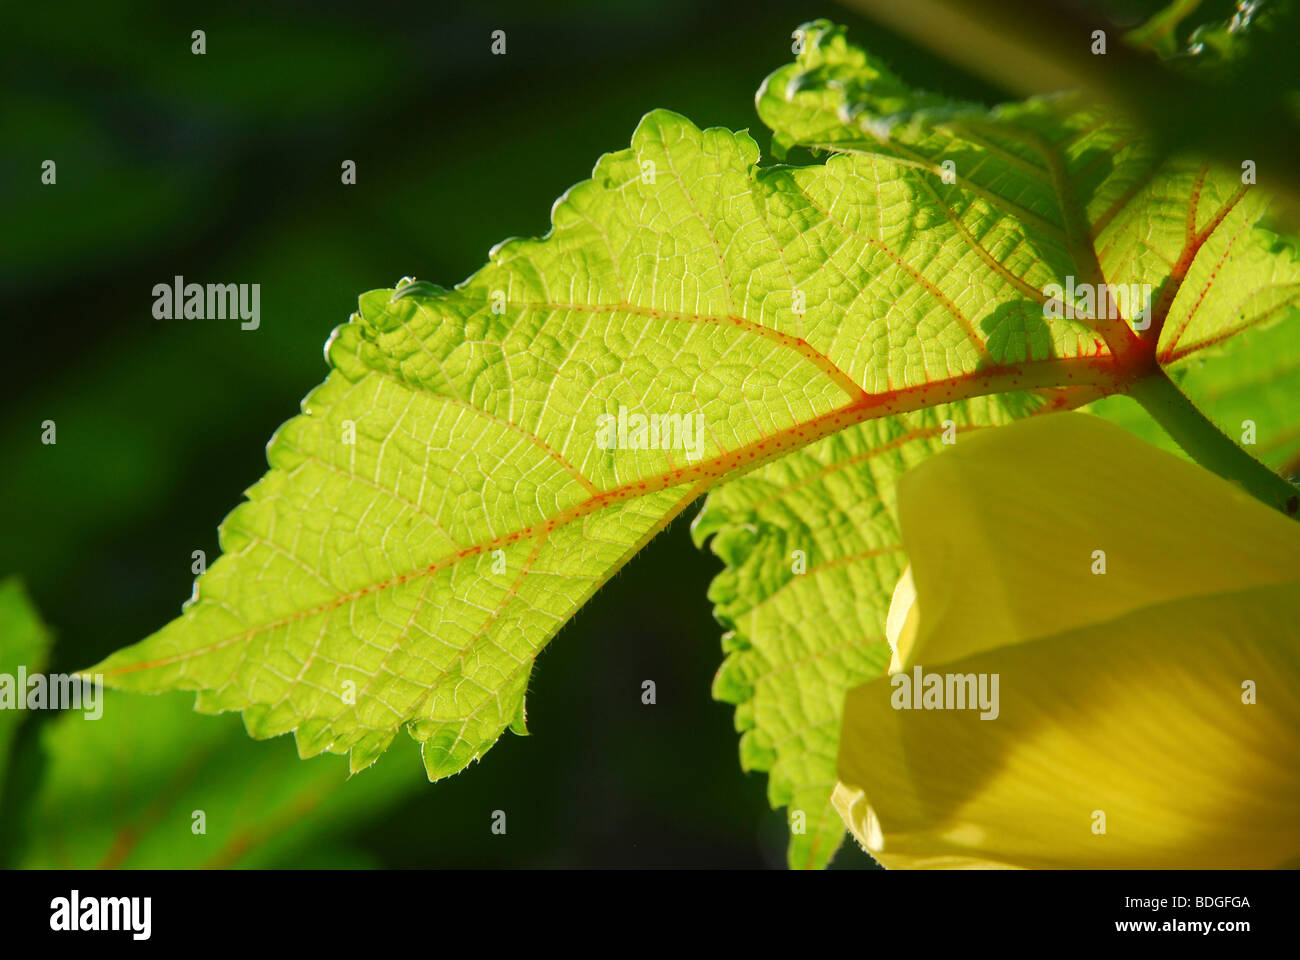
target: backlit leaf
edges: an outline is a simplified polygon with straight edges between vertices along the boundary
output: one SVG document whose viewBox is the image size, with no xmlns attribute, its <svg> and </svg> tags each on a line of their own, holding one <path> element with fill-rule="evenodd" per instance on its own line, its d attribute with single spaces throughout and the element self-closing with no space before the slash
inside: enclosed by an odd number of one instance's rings
<svg viewBox="0 0 1300 960">
<path fill-rule="evenodd" d="M 859 160 L 864 179 L 899 168 L 915 170 L 916 196 L 896 214 L 925 236 L 946 220 L 966 247 L 966 257 L 1020 289 L 1049 282 L 1148 283 L 1152 289 L 1150 322 L 1133 356 L 1155 356 L 1228 435 L 1240 440 L 1243 419 L 1256 418 L 1261 459 L 1280 467 L 1300 444 L 1300 409 L 1291 390 L 1299 274 L 1292 251 L 1259 224 L 1266 201 L 1228 174 L 1190 159 L 1162 160 L 1130 124 L 1066 96 L 1040 98 L 991 110 L 914 91 L 825 20 L 803 26 L 807 49 L 797 62 L 774 72 L 758 93 L 758 108 L 781 153 L 797 146 L 843 153 Z M 842 694 L 885 668 L 884 621 L 892 590 L 907 561 L 897 537 L 892 488 L 907 466 L 940 449 L 938 411 L 856 426 L 712 492 L 694 529 L 699 540 L 715 532 L 714 549 L 728 565 L 710 589 L 728 653 L 715 685 L 715 697 L 736 704 L 742 767 L 770 771 L 769 800 L 807 813 L 808 833 L 792 835 L 789 854 L 793 867 L 828 863 L 842 835 L 842 822 L 830 806 Z M 998 424 L 1034 409 L 1065 409 L 1087 400 L 1079 391 L 1057 395 L 1048 407 L 1028 401 L 973 401 L 947 408 L 946 416 L 960 432 Z M 994 327 L 1003 350 L 1051 351 L 1062 328 L 1043 320 L 1041 307 L 1028 304 L 1017 323 Z M 1135 402 L 1116 395 L 1092 408 L 1162 447 L 1178 448 Z M 810 553 L 804 578 L 790 571 L 794 543 Z"/>
<path fill-rule="evenodd" d="M 334 371 L 268 445 L 271 470 L 221 526 L 223 555 L 200 580 L 181 618 L 95 668 L 110 684 L 136 690 L 196 689 L 200 711 L 242 710 L 250 733 L 261 738 L 294 730 L 301 753 L 350 752 L 353 770 L 373 762 L 403 725 L 422 743 L 430 777 L 452 774 L 477 757 L 519 716 L 536 653 L 580 605 L 652 535 L 708 487 L 858 421 L 1012 387 L 1111 383 L 1110 364 L 1075 320 L 1034 332 L 1034 360 L 1010 366 L 991 359 L 1027 359 L 1003 332 L 1042 311 L 1000 272 L 984 270 L 952 223 L 936 218 L 924 231 L 894 213 L 916 202 L 916 170 L 883 166 L 866 180 L 857 157 L 805 168 L 756 168 L 758 150 L 748 135 L 696 128 L 678 115 L 656 111 L 641 122 L 630 149 L 609 155 L 556 205 L 548 238 L 504 243 L 484 269 L 453 291 L 419 283 L 366 294 L 353 321 L 338 330 L 327 348 Z M 675 434 L 669 449 L 602 449 L 599 417 L 673 414 L 701 427 L 693 450 Z"/>
<path fill-rule="evenodd" d="M 696 527 L 732 565 L 713 590 L 734 647 L 714 690 L 738 706 L 744 764 L 773 771 L 771 797 L 808 813 L 808 834 L 796 834 L 792 862 L 824 865 L 841 835 L 827 815 L 840 689 L 880 669 L 880 619 L 902 559 L 890 529 L 891 484 L 906 465 L 936 449 L 935 430 L 996 425 L 1012 415 L 1079 405 L 1119 389 L 1157 359 L 1174 364 L 1249 328 L 1261 331 L 1291 314 L 1300 268 L 1257 224 L 1265 201 L 1225 172 L 1156 153 L 1133 127 L 1067 95 L 989 110 L 913 91 L 825 23 L 809 25 L 806 53 L 765 82 L 757 103 L 779 146 L 833 151 L 824 164 L 760 167 L 753 139 L 657 110 L 644 118 L 627 149 L 608 155 L 555 205 L 547 237 L 502 243 L 482 270 L 452 290 L 413 281 L 363 295 L 358 313 L 329 342 L 330 376 L 267 446 L 270 470 L 221 526 L 222 552 L 177 620 L 94 668 L 123 689 L 197 691 L 200 711 L 239 710 L 256 738 L 294 731 L 301 754 L 349 753 L 354 771 L 371 764 L 403 726 L 421 744 L 429 777 L 448 776 L 483 754 L 507 726 L 525 730 L 524 695 L 535 656 L 570 616 L 652 536 L 706 490 L 726 482 Z M 1070 311 L 1051 287 L 1108 283 L 1152 291 L 1145 323 L 1142 297 Z M 638 445 L 636 417 L 676 417 L 672 434 Z M 792 543 L 807 541 L 811 576 L 788 585 Z M 819 603 L 822 616 L 796 615 L 796 602 Z M 830 544 L 824 522 L 845 538 Z"/>
</svg>

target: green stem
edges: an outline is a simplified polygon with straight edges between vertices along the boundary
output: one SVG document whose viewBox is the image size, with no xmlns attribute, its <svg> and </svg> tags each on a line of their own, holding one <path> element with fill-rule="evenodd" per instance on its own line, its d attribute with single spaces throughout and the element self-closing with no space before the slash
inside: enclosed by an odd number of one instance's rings
<svg viewBox="0 0 1300 960">
<path fill-rule="evenodd" d="M 1238 484 L 1254 497 L 1290 516 L 1294 516 L 1300 506 L 1300 490 L 1252 457 L 1220 431 L 1167 376 L 1163 370 L 1157 369 L 1154 373 L 1133 382 L 1128 392 L 1195 461 L 1222 477 Z"/>
</svg>

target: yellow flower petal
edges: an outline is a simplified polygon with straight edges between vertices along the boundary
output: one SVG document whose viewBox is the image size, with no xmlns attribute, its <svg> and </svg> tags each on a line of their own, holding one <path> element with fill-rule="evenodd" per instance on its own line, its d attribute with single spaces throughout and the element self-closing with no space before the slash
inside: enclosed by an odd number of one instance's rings
<svg viewBox="0 0 1300 960">
<path fill-rule="evenodd" d="M 918 618 L 916 614 L 916 592 L 910 565 L 904 571 L 898 582 L 892 595 L 886 621 L 886 638 L 893 652 L 888 672 L 896 672 L 907 657 L 915 638 Z"/>
<path fill-rule="evenodd" d="M 1300 573 L 1300 525 L 1206 470 L 1153 447 L 1105 420 L 1084 414 L 1066 413 L 1031 419 L 964 437 L 953 449 L 920 464 L 900 481 L 898 499 L 902 537 L 910 559 L 922 617 L 910 662 L 938 662 L 1096 622 L 1165 601 L 1282 582 Z M 1092 573 L 1104 561 L 1105 574 Z"/>
<path fill-rule="evenodd" d="M 855 689 L 846 702 L 835 804 L 858 840 L 887 866 L 1259 867 L 1294 863 L 1300 854 L 1300 527 L 1199 468 L 1152 449 L 1107 423 L 1080 415 L 1061 415 L 978 434 L 905 477 L 898 500 L 918 598 L 907 613 L 891 611 L 902 673 Z M 979 709 L 895 709 L 891 701 L 919 665 L 922 674 L 998 676 L 996 719 L 981 719 Z M 1106 574 L 1092 573 L 1095 549 L 1106 551 Z"/>
<path fill-rule="evenodd" d="M 1300 700 L 1300 582 L 1144 608 L 1110 622 L 924 669 L 928 672 L 999 675 L 997 719 L 982 720 L 977 710 L 895 710 L 890 701 L 895 691 L 888 677 L 858 688 L 848 696 L 835 803 L 857 837 L 885 866 L 1256 867 L 1281 865 L 1300 857 Z M 1245 682 L 1253 682 L 1256 703 L 1243 703 Z"/>
</svg>

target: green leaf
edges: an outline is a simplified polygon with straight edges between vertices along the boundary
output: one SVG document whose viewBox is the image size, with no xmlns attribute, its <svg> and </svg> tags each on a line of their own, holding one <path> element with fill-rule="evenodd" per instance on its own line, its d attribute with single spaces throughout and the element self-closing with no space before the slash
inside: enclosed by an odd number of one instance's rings
<svg viewBox="0 0 1300 960">
<path fill-rule="evenodd" d="M 1242 171 L 1213 167 L 1192 156 L 1164 157 L 1131 122 L 1071 95 L 1044 96 L 987 110 L 910 89 L 874 57 L 847 43 L 843 29 L 818 20 L 803 27 L 807 48 L 797 61 L 771 74 L 758 93 L 757 107 L 779 150 L 798 146 L 842 152 L 862 159 L 862 176 L 871 178 L 878 163 L 907 164 L 916 170 L 917 200 L 907 206 L 921 231 L 936 214 L 948 218 L 983 264 L 1042 305 L 1044 285 L 1075 277 L 1075 282 L 1150 289 L 1150 323 L 1141 340 L 1166 366 L 1248 329 L 1275 324 L 1291 314 L 1300 295 L 1300 266 L 1294 249 L 1260 224 L 1269 204 L 1265 195 L 1242 182 Z M 1119 324 L 1100 316 L 1093 324 L 1114 354 L 1135 347 Z M 1027 337 L 1031 353 L 1044 338 L 1027 319 L 1019 326 L 1001 325 L 992 333 Z M 1139 313 L 1120 300 L 1123 319 L 1134 321 Z M 947 161 L 953 183 L 941 182 Z M 1014 359 L 1004 348 L 995 358 Z"/>
<path fill-rule="evenodd" d="M 1187 390 L 1233 437 L 1252 411 L 1275 466 L 1299 440 L 1300 414 L 1287 372 L 1296 365 L 1293 309 L 1295 262 L 1273 234 L 1259 227 L 1263 199 L 1242 197 L 1230 177 L 1191 161 L 1158 163 L 1155 154 L 1123 123 L 1090 110 L 1078 113 L 1070 98 L 1042 99 L 989 111 L 910 90 L 873 58 L 845 42 L 842 30 L 822 21 L 804 26 L 806 54 L 768 78 L 758 96 L 759 113 L 773 128 L 777 150 L 800 146 L 849 152 L 874 164 L 896 162 L 936 173 L 922 189 L 933 204 L 912 203 L 917 217 L 942 209 L 971 249 L 989 259 L 1028 246 L 1051 253 L 1046 229 L 1026 231 L 1015 245 L 997 239 L 1009 220 L 1046 225 L 1074 236 L 1062 270 L 1097 269 L 1108 278 L 1138 276 L 1168 294 L 1154 297 L 1152 335 L 1168 322 L 1159 355 Z M 907 466 L 940 449 L 935 423 L 945 417 L 960 431 L 1005 423 L 1012 415 L 1076 406 L 1084 396 L 1062 392 L 1045 408 L 1037 398 L 1003 396 L 851 428 L 711 493 L 694 529 L 698 541 L 717 533 L 712 546 L 728 566 L 710 589 L 728 653 L 714 686 L 715 698 L 736 704 L 743 768 L 770 770 L 769 800 L 807 813 L 807 835 L 791 834 L 791 866 L 825 866 L 842 838 L 842 824 L 830 805 L 843 693 L 884 669 L 884 619 L 892 590 L 905 564 L 893 514 L 893 485 Z M 1140 406 L 1118 395 L 1092 407 L 1161 446 L 1174 446 Z M 939 175 L 944 158 L 970 179 L 946 186 Z M 807 551 L 807 575 L 792 573 L 792 550 Z M 1197 304 L 1213 299 L 1234 305 L 1231 313 Z M 1069 226 L 1078 214 L 1087 217 L 1087 229 Z M 1242 264 L 1228 253 L 1248 249 Z M 1214 215 L 1201 211 L 1213 199 Z"/>
<path fill-rule="evenodd" d="M 819 165 L 760 168 L 753 139 L 656 110 L 641 121 L 629 149 L 608 155 L 555 205 L 547 238 L 503 243 L 480 272 L 452 290 L 415 282 L 369 293 L 326 348 L 333 372 L 267 446 L 271 469 L 221 526 L 222 551 L 178 620 L 93 669 L 123 689 L 197 689 L 200 711 L 241 710 L 253 737 L 295 732 L 300 754 L 349 753 L 354 771 L 372 763 L 402 727 L 421 743 L 429 777 L 450 775 L 481 755 L 509 725 L 524 731 L 524 697 L 534 657 L 577 608 L 663 526 L 704 491 L 856 424 L 1007 391 L 1047 391 L 1052 406 L 1074 406 L 1122 387 L 1169 318 L 1194 351 L 1225 332 L 1198 315 L 1186 276 L 1197 275 L 1201 299 L 1218 295 L 1212 277 L 1291 283 L 1293 261 L 1250 256 L 1236 269 L 1236 244 L 1254 249 L 1261 203 L 1198 163 L 1160 160 L 1132 128 L 1072 99 L 1048 98 L 991 111 L 913 93 L 826 25 L 796 66 L 778 71 L 759 94 L 759 110 L 782 142 L 842 151 Z M 1052 317 L 1045 286 L 1066 279 L 1152 282 L 1160 292 L 1150 338 L 1139 338 L 1122 317 Z M 698 448 L 679 434 L 667 449 L 601 443 L 602 420 L 622 414 L 700 418 Z M 1258 288 L 1233 323 L 1264 327 L 1290 309 L 1285 297 Z M 747 739 L 749 765 L 778 764 L 776 741 Z M 1201 257 L 1223 260 L 1230 242 L 1235 254 L 1215 274 L 1200 279 Z M 805 775 L 793 776 L 779 796 L 812 789 Z M 943 183 L 942 159 L 955 158 L 956 183 Z M 846 678 L 867 661 L 846 657 L 838 668 Z M 824 841 L 805 858 L 816 863 L 833 844 Z"/>
<path fill-rule="evenodd" d="M 1006 319 L 1027 315 L 1019 293 L 998 274 L 985 277 L 972 300 L 965 250 L 951 227 L 921 238 L 908 223 L 884 222 L 885 211 L 910 200 L 913 171 L 901 167 L 864 181 L 853 157 L 803 169 L 757 169 L 757 148 L 747 135 L 697 127 L 662 110 L 644 118 L 629 149 L 609 155 L 556 205 L 548 238 L 506 242 L 483 270 L 453 291 L 419 283 L 366 294 L 353 321 L 336 331 L 327 351 L 335 370 L 267 447 L 271 471 L 221 526 L 222 551 L 178 620 L 95 668 L 111 685 L 138 690 L 196 689 L 201 711 L 243 710 L 248 731 L 258 738 L 294 731 L 301 755 L 350 751 L 354 771 L 375 760 L 403 725 L 420 742 L 431 779 L 455 772 L 483 753 L 519 714 L 533 658 L 571 614 L 648 539 L 709 486 L 860 420 L 1017 385 L 1104 382 L 1110 374 L 1093 355 L 1071 357 L 1079 324 L 1065 323 L 1043 341 L 1040 360 L 1012 368 L 988 363 Z M 598 427 L 623 409 L 633 414 L 676 415 L 701 424 L 699 449 L 601 449 Z M 1047 358 L 1048 343 L 1067 359 Z M 921 268 L 935 276 L 917 286 Z"/>
<path fill-rule="evenodd" d="M 1162 57 L 1170 57 L 1180 52 L 1180 25 L 1190 16 L 1196 12 L 1201 0 L 1173 0 L 1168 5 L 1155 13 L 1141 25 L 1130 30 L 1124 36 L 1125 42 L 1133 46 L 1153 51 Z"/>
<path fill-rule="evenodd" d="M 17 672 L 21 666 L 29 676 L 39 673 L 45 669 L 51 645 L 51 638 L 19 579 L 14 576 L 0 582 L 0 675 L 15 685 L 14 696 L 25 697 L 25 691 L 16 689 Z M 2 797 L 11 746 L 18 729 L 27 714 L 19 709 L 0 709 L 0 795 Z"/>
<path fill-rule="evenodd" d="M 840 844 L 845 829 L 831 802 L 844 692 L 883 673 L 891 657 L 884 630 L 890 596 L 907 563 L 896 521 L 895 484 L 910 467 L 968 433 L 1047 408 L 1039 397 L 1006 394 L 860 424 L 781 459 L 711 493 L 691 530 L 699 545 L 712 535 L 711 548 L 727 565 L 709 588 L 717 619 L 728 629 L 722 641 L 727 656 L 714 681 L 714 697 L 735 705 L 742 768 L 769 772 L 768 801 L 804 813 L 806 833 L 791 832 L 788 860 L 795 868 L 825 867 Z"/>
<path fill-rule="evenodd" d="M 186 696 L 130 696 L 106 690 L 102 716 L 95 720 L 75 711 L 65 712 L 40 732 L 47 759 L 44 780 L 28 807 L 21 831 L 26 841 L 18 865 L 29 868 L 148 868 L 352 866 L 358 856 L 332 837 L 377 814 L 424 780 L 397 757 L 350 778 L 337 762 L 301 762 L 287 743 L 259 744 L 248 739 L 237 716 L 208 717 L 195 713 Z"/>
</svg>

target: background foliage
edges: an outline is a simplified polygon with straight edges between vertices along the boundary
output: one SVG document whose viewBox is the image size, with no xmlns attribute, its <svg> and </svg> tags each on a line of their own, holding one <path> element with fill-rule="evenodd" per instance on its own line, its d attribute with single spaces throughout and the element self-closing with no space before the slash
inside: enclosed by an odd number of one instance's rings
<svg viewBox="0 0 1300 960">
<path fill-rule="evenodd" d="M 20 574 L 55 638 L 50 670 L 74 670 L 146 635 L 174 616 L 191 589 L 191 551 L 217 556 L 216 527 L 240 491 L 265 471 L 264 442 L 325 372 L 317 344 L 354 309 L 359 291 L 391 285 L 403 273 L 449 285 L 472 272 L 502 237 L 543 233 L 551 203 L 605 152 L 625 145 L 640 115 L 656 105 L 681 112 L 700 126 L 749 127 L 768 146 L 752 107 L 758 81 L 790 57 L 790 32 L 802 21 L 829 14 L 901 74 L 956 98 L 992 103 L 1013 97 L 842 6 L 678 2 L 451 5 L 413 11 L 394 5 L 264 3 L 249 11 L 145 3 L 18 6 L 7 10 L 6 108 L 0 122 L 7 230 L 0 231 L 0 270 L 8 334 L 5 416 L 0 428 L 1 574 Z M 785 814 L 768 809 L 762 775 L 738 771 L 731 708 L 708 697 L 721 654 L 707 589 L 719 561 L 688 546 L 689 510 L 589 603 L 539 659 L 528 702 L 530 739 L 507 736 L 469 774 L 429 787 L 405 737 L 376 767 L 375 799 L 338 811 L 295 801 L 346 770 L 336 756 L 298 762 L 290 741 L 248 742 L 234 717 L 191 717 L 185 694 L 107 712 L 88 738 L 50 759 L 50 745 L 77 739 L 62 719 L 32 716 L 20 729 L 0 804 L 0 862 L 150 865 L 617 866 L 647 865 L 776 866 L 785 864 Z M 247 335 L 235 323 L 153 320 L 151 287 L 178 274 L 193 280 L 262 284 L 262 329 Z M 246 827 L 268 812 L 278 818 L 242 834 L 190 839 L 188 809 L 227 810 Z M 175 843 L 134 842 L 126 859 L 112 852 L 124 828 L 143 832 L 174 828 Z M 112 754 L 114 722 L 137 731 L 142 750 Z M 493 809 L 508 811 L 510 833 L 496 838 L 487 830 Z M 265 803 L 237 805 L 250 783 L 269 784 Z M 488 35 L 506 28 L 509 55 L 489 56 Z M 58 161 L 58 187 L 39 185 L 40 162 Z M 116 824 L 110 838 L 77 834 L 94 819 Z M 339 185 L 341 160 L 358 162 L 358 186 Z M 208 55 L 190 55 L 190 30 L 207 30 Z M 40 421 L 58 421 L 58 445 L 39 444 Z M 641 706 L 642 680 L 657 681 L 658 705 Z M 55 851 L 60 834 L 86 859 L 71 861 Z M 178 760 L 196 764 L 193 779 L 173 784 Z M 870 865 L 850 847 L 835 865 Z M 67 798 L 104 797 L 103 809 Z"/>
</svg>

